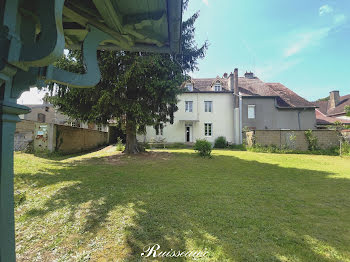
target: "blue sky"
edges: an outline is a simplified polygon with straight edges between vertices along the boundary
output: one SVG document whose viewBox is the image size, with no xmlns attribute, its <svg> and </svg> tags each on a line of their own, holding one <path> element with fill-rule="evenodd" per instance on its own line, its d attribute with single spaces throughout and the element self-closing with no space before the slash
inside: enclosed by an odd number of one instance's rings
<svg viewBox="0 0 350 262">
<path fill-rule="evenodd" d="M 211 77 L 222 76 L 224 72 L 230 73 L 236 66 L 239 70 L 239 74 L 243 75 L 246 70 L 252 71 L 261 79 L 266 82 L 280 82 L 300 95 L 311 101 L 328 95 L 330 90 L 339 90 L 341 95 L 350 94 L 350 0 L 197 0 L 190 0 L 189 6 L 183 18 L 185 18 L 200 9 L 200 16 L 196 23 L 196 39 L 198 43 L 202 43 L 207 39 L 210 45 L 205 58 L 199 61 L 199 71 L 192 73 L 193 77 Z M 30 92 L 25 92 L 17 102 L 21 103 L 40 103 L 44 93 L 32 88 Z"/>
<path fill-rule="evenodd" d="M 292 1 L 270 0 L 190 0 L 189 7 L 185 14 L 185 18 L 200 9 L 200 16 L 196 23 L 196 39 L 199 44 L 207 39 L 210 45 L 205 58 L 199 62 L 199 71 L 192 73 L 193 77 L 211 77 L 222 76 L 224 72 L 230 73 L 236 66 L 239 70 L 239 74 L 243 75 L 246 70 L 252 71 L 261 79 L 266 82 L 280 82 L 308 100 L 314 100 L 328 95 L 330 90 L 339 90 L 341 95 L 350 94 L 350 0 L 296 0 Z"/>
</svg>

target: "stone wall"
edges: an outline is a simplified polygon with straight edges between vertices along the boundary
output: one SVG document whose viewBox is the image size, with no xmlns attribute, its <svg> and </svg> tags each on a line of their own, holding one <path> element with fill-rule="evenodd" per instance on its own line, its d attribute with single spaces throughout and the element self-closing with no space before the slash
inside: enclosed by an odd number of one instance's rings
<svg viewBox="0 0 350 262">
<path fill-rule="evenodd" d="M 21 122 L 16 123 L 16 128 L 14 138 L 14 150 L 16 151 L 20 151 L 25 150 L 29 143 L 33 141 L 35 122 L 26 120 L 22 120 Z"/>
<path fill-rule="evenodd" d="M 61 125 L 56 125 L 56 140 L 55 142 L 57 151 L 65 153 L 74 153 L 93 149 L 99 146 L 103 145 L 108 144 L 108 132 L 103 132 L 99 131 L 73 127 Z"/>
<path fill-rule="evenodd" d="M 258 144 L 264 146 L 271 146 L 273 145 L 279 148 L 287 148 L 304 151 L 308 150 L 308 143 L 305 134 L 305 130 L 256 130 L 254 131 L 246 132 L 246 137 L 247 145 L 251 146 L 254 144 Z M 322 149 L 326 149 L 339 146 L 339 132 L 332 130 L 313 130 L 312 132 L 315 137 L 316 135 L 318 142 L 318 146 Z"/>
</svg>

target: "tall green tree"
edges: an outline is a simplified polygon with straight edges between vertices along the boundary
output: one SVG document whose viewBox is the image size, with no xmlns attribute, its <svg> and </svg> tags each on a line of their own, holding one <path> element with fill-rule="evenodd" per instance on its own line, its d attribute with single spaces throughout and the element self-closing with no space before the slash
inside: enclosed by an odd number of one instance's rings
<svg viewBox="0 0 350 262">
<path fill-rule="evenodd" d="M 126 153 L 137 153 L 144 150 L 137 142 L 136 135 L 137 131 L 144 131 L 146 125 L 152 125 L 159 128 L 160 123 L 173 122 L 173 115 L 177 108 L 177 97 L 182 91 L 179 87 L 186 77 L 187 73 L 197 69 L 197 60 L 204 57 L 208 45 L 206 41 L 202 46 L 198 47 L 194 39 L 195 29 L 194 24 L 199 15 L 198 11 L 184 22 L 182 28 L 182 54 L 175 56 L 168 54 L 153 54 L 141 52 L 107 51 L 98 51 L 98 58 L 102 77 L 100 82 L 95 88 L 87 89 L 80 89 L 59 85 L 50 85 L 53 96 L 49 100 L 64 113 L 71 117 L 85 121 L 106 124 L 108 120 L 113 119 L 118 121 L 124 125 L 126 134 Z M 58 67 L 74 72 L 83 72 L 80 52 L 73 51 L 56 63 Z M 187 8 L 188 1 L 184 1 L 184 8 Z"/>
</svg>

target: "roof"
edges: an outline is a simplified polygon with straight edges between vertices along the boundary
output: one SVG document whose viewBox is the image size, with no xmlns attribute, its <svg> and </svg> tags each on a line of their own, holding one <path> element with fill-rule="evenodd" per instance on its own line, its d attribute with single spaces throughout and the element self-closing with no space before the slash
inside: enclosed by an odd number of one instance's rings
<svg viewBox="0 0 350 262">
<path fill-rule="evenodd" d="M 124 0 L 92 0 L 88 1 L 80 0 L 70 0 L 64 2 L 63 15 L 63 25 L 66 47 L 69 49 L 75 49 L 80 47 L 86 36 L 89 31 L 89 26 L 95 27 L 109 36 L 98 49 L 126 50 L 135 51 L 180 53 L 181 37 L 182 9 L 183 5 L 182 0 L 140 0 L 136 1 Z M 28 4 L 29 8 L 34 5 Z"/>
<path fill-rule="evenodd" d="M 51 107 L 55 107 L 51 104 L 25 104 L 23 105 L 32 109 L 35 108 L 40 108 Z"/>
<path fill-rule="evenodd" d="M 334 108 L 329 108 L 329 100 L 327 101 L 318 101 L 314 102 L 317 107 L 319 107 L 319 111 L 328 116 L 343 114 L 345 114 L 345 106 L 348 105 L 350 106 L 350 94 L 343 96 L 341 96 L 339 100 L 339 104 Z"/>
<path fill-rule="evenodd" d="M 272 97 L 276 97 L 277 105 L 282 108 L 313 108 L 316 106 L 312 103 L 311 103 L 298 95 L 280 83 L 266 83 L 256 77 L 252 78 L 238 77 L 238 83 L 239 91 L 242 95 L 247 97 L 251 96 Z M 221 82 L 222 86 L 222 92 L 232 92 L 229 87 L 229 79 L 227 78 L 215 77 L 217 78 L 202 78 L 192 79 L 193 87 L 193 92 L 211 92 L 216 93 L 211 86 L 217 82 Z"/>
<path fill-rule="evenodd" d="M 349 95 L 341 96 L 339 100 L 339 102 L 337 106 L 333 108 L 330 108 L 330 104 L 329 106 L 330 101 L 318 101 L 314 102 L 315 104 L 318 108 L 316 111 L 316 120 L 317 124 L 321 125 L 326 124 L 331 124 L 337 121 L 339 121 L 346 124 L 350 124 L 350 117 L 345 117 L 345 106 L 348 105 L 350 106 L 350 93 Z"/>
<path fill-rule="evenodd" d="M 327 125 L 332 124 L 336 122 L 340 122 L 344 124 L 350 124 L 350 117 L 344 117 L 328 116 L 322 113 L 319 108 L 315 110 L 316 116 L 316 123 L 319 125 Z"/>
</svg>

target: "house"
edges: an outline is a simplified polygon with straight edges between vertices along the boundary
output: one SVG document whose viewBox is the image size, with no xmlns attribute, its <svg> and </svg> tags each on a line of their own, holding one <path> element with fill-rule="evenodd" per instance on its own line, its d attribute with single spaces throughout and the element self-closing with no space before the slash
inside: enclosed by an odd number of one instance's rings
<svg viewBox="0 0 350 262">
<path fill-rule="evenodd" d="M 192 79 L 182 84 L 187 90 L 179 96 L 178 109 L 174 116 L 174 124 L 163 124 L 158 132 L 151 126 L 146 127 L 146 133 L 138 136 L 138 141 L 148 142 L 152 140 L 165 139 L 168 143 L 177 142 L 194 142 L 198 139 L 206 139 L 213 143 L 218 136 L 225 136 L 228 142 L 238 144 L 242 143 L 242 128 L 257 129 L 268 129 L 272 130 L 281 129 L 316 129 L 315 106 L 292 91 L 280 83 L 265 83 L 257 77 L 251 72 L 245 73 L 244 77 L 238 77 L 238 69 L 234 69 L 234 74 L 228 75 L 226 72 L 222 77 L 210 78 Z"/>
<path fill-rule="evenodd" d="M 86 123 L 78 120 L 72 119 L 66 115 L 62 114 L 59 110 L 49 103 L 44 99 L 42 104 L 33 104 L 35 105 L 28 104 L 24 104 L 32 110 L 28 114 L 20 115 L 21 120 L 26 120 L 43 123 L 47 123 L 63 125 L 68 125 L 73 127 L 77 127 L 96 130 L 106 132 L 108 132 L 108 125 L 99 125 L 92 123 Z"/>
<path fill-rule="evenodd" d="M 37 130 L 38 124 L 39 122 L 39 129 L 41 128 L 47 130 L 48 126 L 59 125 L 66 125 L 79 128 L 102 131 L 102 132 L 106 133 L 109 131 L 109 127 L 106 125 L 97 125 L 93 123 L 84 123 L 84 122 L 72 119 L 67 116 L 63 114 L 58 110 L 52 104 L 48 103 L 46 99 L 43 99 L 43 104 L 26 104 L 25 106 L 29 107 L 32 111 L 27 114 L 19 116 L 21 120 L 20 122 L 16 123 L 16 128 L 14 136 L 14 150 L 18 151 L 26 149 L 29 143 L 33 141 L 35 136 L 35 132 L 41 133 L 41 130 Z"/>
<path fill-rule="evenodd" d="M 316 122 L 318 128 L 323 128 L 328 125 L 331 125 L 338 121 L 344 124 L 350 124 L 350 117 L 346 116 L 345 107 L 350 105 L 350 94 L 344 96 L 340 96 L 339 91 L 331 91 L 329 98 L 328 98 L 314 102 L 317 107 L 315 111 L 316 115 Z"/>
</svg>

